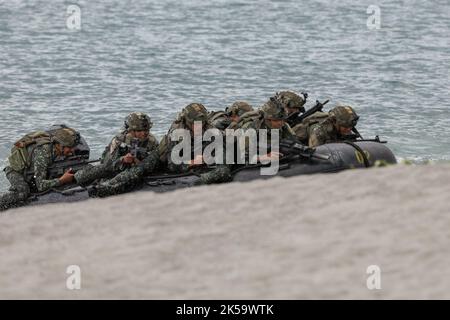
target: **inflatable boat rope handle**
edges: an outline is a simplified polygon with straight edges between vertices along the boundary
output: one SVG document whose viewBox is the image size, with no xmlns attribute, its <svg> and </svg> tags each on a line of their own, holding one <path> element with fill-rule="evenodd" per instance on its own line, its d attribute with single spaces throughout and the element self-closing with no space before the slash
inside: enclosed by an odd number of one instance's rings
<svg viewBox="0 0 450 320">
<path fill-rule="evenodd" d="M 361 155 L 363 159 L 364 164 L 366 168 L 370 167 L 370 162 L 367 157 L 367 156 L 363 150 L 362 151 L 361 147 L 350 141 L 344 141 L 344 143 L 349 145 L 351 146 L 358 151 Z"/>
</svg>

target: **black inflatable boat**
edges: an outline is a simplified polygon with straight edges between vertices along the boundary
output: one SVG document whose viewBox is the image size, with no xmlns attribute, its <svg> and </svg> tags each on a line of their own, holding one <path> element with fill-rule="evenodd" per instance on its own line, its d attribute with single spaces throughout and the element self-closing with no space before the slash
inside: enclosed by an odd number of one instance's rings
<svg viewBox="0 0 450 320">
<path fill-rule="evenodd" d="M 395 156 L 385 143 L 379 141 L 379 139 L 372 140 L 362 140 L 350 142 L 333 143 L 327 144 L 317 147 L 312 157 L 308 157 L 299 154 L 286 160 L 280 160 L 279 170 L 276 175 L 261 175 L 261 166 L 242 166 L 233 171 L 233 177 L 232 181 L 249 181 L 257 179 L 268 179 L 276 176 L 289 177 L 308 174 L 337 172 L 348 169 L 363 168 L 368 168 L 378 164 L 395 164 L 396 160 Z M 198 175 L 192 173 L 175 175 L 171 174 L 164 174 L 146 177 L 142 188 L 135 191 L 142 192 L 150 191 L 157 192 L 165 192 L 195 186 L 199 179 Z M 83 200 L 90 198 L 87 191 L 81 188 L 77 189 L 73 189 L 66 190 L 54 190 L 46 194 L 38 196 L 34 196 L 29 204 L 34 205 L 63 202 L 71 202 Z"/>
</svg>

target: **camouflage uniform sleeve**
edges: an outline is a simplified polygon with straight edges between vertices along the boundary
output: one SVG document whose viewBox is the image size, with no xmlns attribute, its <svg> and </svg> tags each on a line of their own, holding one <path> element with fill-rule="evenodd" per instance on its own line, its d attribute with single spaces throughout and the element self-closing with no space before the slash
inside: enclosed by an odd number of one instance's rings
<svg viewBox="0 0 450 320">
<path fill-rule="evenodd" d="M 115 137 L 106 148 L 106 149 L 102 157 L 102 164 L 103 164 L 110 168 L 114 171 L 120 171 L 120 168 L 122 164 L 119 149 L 119 147 L 121 143 L 117 137 Z"/>
<path fill-rule="evenodd" d="M 159 146 L 159 143 L 157 139 L 151 133 L 149 136 L 149 141 L 147 150 L 150 152 L 154 150 L 157 150 Z"/>
<path fill-rule="evenodd" d="M 40 147 L 36 148 L 33 153 L 33 162 L 32 164 L 34 172 L 35 183 L 37 188 L 39 192 L 43 192 L 48 190 L 52 188 L 60 186 L 59 179 L 55 179 L 47 180 L 47 170 L 52 161 L 52 151 L 50 145 Z"/>
<path fill-rule="evenodd" d="M 159 163 L 159 153 L 157 149 L 150 151 L 148 154 L 141 162 L 138 166 L 142 168 L 143 170 L 143 174 L 146 175 L 153 173 L 157 167 Z"/>
<path fill-rule="evenodd" d="M 327 137 L 326 131 L 324 127 L 321 125 L 317 124 L 310 127 L 309 132 L 309 136 L 308 143 L 309 147 L 316 147 L 318 146 L 326 143 Z"/>
</svg>

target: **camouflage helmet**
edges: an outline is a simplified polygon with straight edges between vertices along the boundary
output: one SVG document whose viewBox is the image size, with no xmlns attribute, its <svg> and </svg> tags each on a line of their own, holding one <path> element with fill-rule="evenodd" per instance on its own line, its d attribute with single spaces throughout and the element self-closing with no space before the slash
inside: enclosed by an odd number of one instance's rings
<svg viewBox="0 0 450 320">
<path fill-rule="evenodd" d="M 262 110 L 265 119 L 282 120 L 286 119 L 287 115 L 285 110 L 282 106 L 278 100 L 272 97 L 270 100 L 261 107 L 261 112 Z"/>
<path fill-rule="evenodd" d="M 193 124 L 195 120 L 196 121 L 202 121 L 203 123 L 207 121 L 208 115 L 208 113 L 204 105 L 197 103 L 191 103 L 183 109 L 181 115 L 184 120 L 186 124 Z"/>
<path fill-rule="evenodd" d="M 80 134 L 75 130 L 64 125 L 61 125 L 59 129 L 51 130 L 52 138 L 53 141 L 62 146 L 72 148 L 79 144 L 80 140 Z"/>
<path fill-rule="evenodd" d="M 246 112 L 253 111 L 253 107 L 249 104 L 247 102 L 241 101 L 240 101 L 233 103 L 233 104 L 225 109 L 225 112 L 230 116 L 234 115 L 239 116 L 240 116 Z"/>
<path fill-rule="evenodd" d="M 282 91 L 276 93 L 275 97 L 281 104 L 284 107 L 292 108 L 301 109 L 301 112 L 304 112 L 304 107 L 303 107 L 306 102 L 307 94 L 305 93 L 298 94 L 292 91 Z"/>
<path fill-rule="evenodd" d="M 138 131 L 149 131 L 150 129 L 153 125 L 149 116 L 144 113 L 140 112 L 133 112 L 126 117 L 125 122 L 125 129 L 129 130 Z"/>
<path fill-rule="evenodd" d="M 336 124 L 342 127 L 351 128 L 355 127 L 359 118 L 354 109 L 350 106 L 337 106 L 331 110 L 330 113 L 335 119 L 336 120 Z"/>
</svg>

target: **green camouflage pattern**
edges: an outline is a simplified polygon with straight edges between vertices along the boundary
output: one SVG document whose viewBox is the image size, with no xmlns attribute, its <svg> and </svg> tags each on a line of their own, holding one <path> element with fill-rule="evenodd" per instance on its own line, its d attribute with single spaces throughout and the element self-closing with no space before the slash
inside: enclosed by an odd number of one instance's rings
<svg viewBox="0 0 450 320">
<path fill-rule="evenodd" d="M 168 132 L 162 139 L 160 143 L 158 148 L 160 157 L 160 161 L 170 172 L 179 173 L 183 173 L 189 171 L 189 164 L 174 164 L 171 158 L 171 154 L 173 149 L 180 141 L 171 141 L 170 137 L 173 131 L 177 129 L 181 129 L 190 130 L 183 120 L 183 118 L 179 118 L 173 122 Z M 215 128 L 208 122 L 206 122 L 203 127 L 204 131 Z M 204 141 L 202 144 L 202 151 L 207 146 L 209 142 Z M 194 137 L 191 133 L 191 145 L 194 146 Z M 194 152 L 193 147 L 192 149 L 192 155 Z"/>
<path fill-rule="evenodd" d="M 313 125 L 321 122 L 328 118 L 329 116 L 328 112 L 316 112 L 303 120 L 302 122 L 292 127 L 292 129 L 296 137 L 302 142 L 306 145 L 308 144 L 309 132 L 310 127 Z"/>
<path fill-rule="evenodd" d="M 271 127 L 269 127 L 264 118 L 262 118 L 257 119 L 252 119 L 248 121 L 243 122 L 240 127 L 240 128 L 245 130 L 250 129 L 254 129 L 258 132 L 261 129 L 267 129 L 268 137 L 268 144 L 270 141 Z M 290 126 L 286 123 L 285 123 L 282 128 L 277 130 L 280 130 L 280 139 L 292 137 L 295 134 Z"/>
<path fill-rule="evenodd" d="M 356 114 L 352 108 L 348 106 L 339 106 L 328 112 L 317 112 L 303 120 L 303 122 L 298 124 L 292 128 L 296 137 L 307 146 L 314 147 L 327 143 L 342 141 L 347 138 L 342 137 L 338 130 L 338 126 L 341 126 L 350 128 L 355 126 L 359 117 Z"/>
<path fill-rule="evenodd" d="M 222 111 L 213 111 L 208 114 L 208 120 L 211 124 L 214 127 L 220 130 L 224 130 L 228 128 L 228 126 L 232 123 L 231 119 L 226 112 Z"/>
<path fill-rule="evenodd" d="M 200 175 L 200 182 L 197 184 L 210 184 L 228 182 L 232 180 L 232 176 L 230 167 L 227 165 L 216 165 L 218 166 L 214 169 L 208 172 L 204 173 Z"/>
<path fill-rule="evenodd" d="M 270 152 L 271 146 L 271 135 L 272 137 L 271 127 L 269 127 L 261 111 L 259 117 L 247 117 L 244 122 L 243 120 L 240 124 L 239 128 L 244 130 L 252 129 L 256 130 L 258 137 L 259 135 L 259 129 L 267 129 L 267 145 L 266 147 L 268 152 Z M 295 134 L 289 124 L 285 123 L 280 129 L 274 129 L 279 131 L 279 140 L 292 138 Z M 249 145 L 250 144 L 246 143 L 245 148 L 245 152 L 247 161 L 249 161 Z"/>
<path fill-rule="evenodd" d="M 280 103 L 278 103 L 275 99 L 271 99 L 265 103 L 261 108 L 261 110 L 263 113 L 264 118 L 269 119 L 279 120 L 287 118 L 287 114 L 285 110 Z"/>
<path fill-rule="evenodd" d="M 0 207 L 7 208 L 24 201 L 29 197 L 31 191 L 44 192 L 50 189 L 61 186 L 60 185 L 59 179 L 47 179 L 47 170 L 49 166 L 51 166 L 54 158 L 53 153 L 53 144 L 44 144 L 46 145 L 39 146 L 33 149 L 31 156 L 31 163 L 29 168 L 33 168 L 34 176 L 32 181 L 26 181 L 24 171 L 19 172 L 14 170 L 9 166 L 4 169 L 7 178 L 11 185 L 9 190 L 10 191 L 0 197 Z"/>
<path fill-rule="evenodd" d="M 32 159 L 32 166 L 34 174 L 34 183 L 36 187 L 38 192 L 43 192 L 56 187 L 60 186 L 59 179 L 55 179 L 47 180 L 47 171 L 48 167 L 52 165 L 53 159 L 53 145 L 44 145 L 35 149 Z"/>
<path fill-rule="evenodd" d="M 65 127 L 64 127 L 51 132 L 53 141 L 65 147 L 74 147 L 78 144 L 79 140 L 79 135 L 77 131 L 71 128 Z"/>
<path fill-rule="evenodd" d="M 91 189 L 90 194 L 91 197 L 104 197 L 116 195 L 128 192 L 140 186 L 142 183 L 144 177 L 154 172 L 158 165 L 159 161 L 159 155 L 158 150 L 152 150 L 144 160 L 139 164 L 124 170 L 117 174 L 111 179 L 101 181 Z"/>
<path fill-rule="evenodd" d="M 302 94 L 302 96 L 292 91 L 283 91 L 276 93 L 275 97 L 280 103 L 283 108 L 287 108 L 285 107 L 291 108 L 302 109 L 306 101 L 303 96 Z"/>
<path fill-rule="evenodd" d="M 226 108 L 225 112 L 229 115 L 239 116 L 239 117 L 243 115 L 244 113 L 249 112 L 254 110 L 252 106 L 248 103 L 244 101 L 235 101 L 231 106 Z"/>
<path fill-rule="evenodd" d="M 239 127 L 240 117 L 253 111 L 254 111 L 252 106 L 246 102 L 242 101 L 237 101 L 230 106 L 225 109 L 225 111 L 213 111 L 209 113 L 208 117 L 208 121 L 216 128 L 223 131 L 226 129 L 238 129 Z M 231 118 L 235 116 L 239 117 L 238 121 Z"/>
<path fill-rule="evenodd" d="M 352 128 L 356 125 L 359 118 L 354 109 L 350 106 L 337 106 L 334 108 L 329 112 L 331 116 L 334 116 L 337 125 L 343 127 Z"/>
<path fill-rule="evenodd" d="M 170 137 L 173 131 L 177 129 L 184 129 L 189 130 L 188 123 L 186 120 L 187 114 L 182 112 L 180 116 L 173 122 L 167 134 L 162 139 L 159 145 L 158 152 L 159 150 L 160 163 L 166 167 L 170 172 L 177 173 L 183 173 L 191 171 L 189 165 L 184 163 L 178 164 L 173 163 L 171 156 L 172 150 L 180 141 L 172 141 Z M 224 164 L 218 165 L 213 169 L 205 173 L 201 174 L 200 179 L 198 184 L 207 184 L 225 182 L 231 180 L 231 170 L 227 165 Z M 203 131 L 215 128 L 207 119 L 203 125 Z M 202 152 L 210 142 L 203 141 L 202 146 Z M 194 138 L 192 133 L 191 136 L 191 146 L 194 146 Z M 192 148 L 192 157 L 193 159 L 194 152 L 194 148 Z"/>
<path fill-rule="evenodd" d="M 182 110 L 180 114 L 180 118 L 182 118 L 187 125 L 190 125 L 197 121 L 207 122 L 208 118 L 208 114 L 207 110 L 204 105 L 203 105 L 199 103 L 191 103 Z"/>
<path fill-rule="evenodd" d="M 131 144 L 132 136 L 126 129 L 114 137 L 105 149 L 101 158 L 100 164 L 95 166 L 89 166 L 75 174 L 75 179 L 77 183 L 83 186 L 86 186 L 92 183 L 96 180 L 113 178 L 116 175 L 128 170 L 130 168 L 123 168 L 121 158 L 129 152 L 128 147 Z M 157 153 L 159 143 L 156 138 L 150 133 L 147 139 L 140 141 L 139 147 L 145 149 L 147 153 L 147 157 L 155 150 Z M 158 162 L 154 163 L 154 159 L 148 162 L 145 161 L 147 158 L 143 158 L 141 164 L 145 167 L 145 171 L 153 171 L 156 166 L 157 166 Z"/>
<path fill-rule="evenodd" d="M 339 140 L 339 135 L 335 127 L 334 119 L 328 118 L 322 122 L 311 125 L 308 130 L 308 145 L 311 147 L 316 147 L 328 143 L 335 142 Z"/>
<path fill-rule="evenodd" d="M 30 188 L 29 184 L 25 180 L 24 175 L 13 170 L 9 167 L 4 169 L 6 176 L 9 181 L 11 185 L 9 192 L 0 195 L 0 211 L 6 210 L 17 206 L 25 202 L 28 198 L 30 194 Z"/>
<path fill-rule="evenodd" d="M 322 122 L 313 125 L 309 128 L 309 132 L 308 145 L 311 147 L 316 147 L 323 144 L 337 142 L 346 140 L 346 137 L 342 136 L 338 131 L 335 122 L 335 118 L 331 117 Z"/>
<path fill-rule="evenodd" d="M 125 120 L 125 129 L 129 130 L 130 131 L 148 131 L 152 128 L 153 124 L 150 118 L 147 114 L 140 112 L 133 112 L 128 115 Z"/>
</svg>

